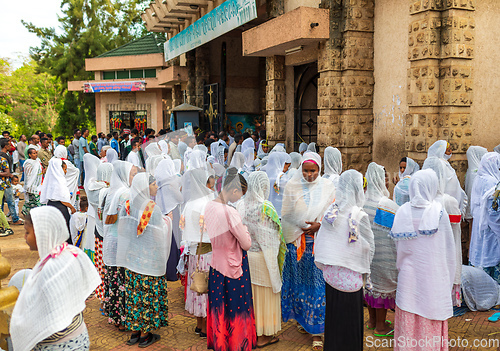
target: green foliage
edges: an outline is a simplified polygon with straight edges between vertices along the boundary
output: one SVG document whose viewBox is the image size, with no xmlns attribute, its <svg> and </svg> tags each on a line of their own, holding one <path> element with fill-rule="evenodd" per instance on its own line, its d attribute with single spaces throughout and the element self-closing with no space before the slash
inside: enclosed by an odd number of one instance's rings
<svg viewBox="0 0 500 351">
<path fill-rule="evenodd" d="M 32 134 L 38 129 L 48 132 L 53 132 L 62 106 L 62 86 L 58 79 L 46 73 L 36 73 L 36 64 L 32 61 L 26 61 L 22 67 L 12 71 L 8 60 L 2 59 L 0 62 L 0 126 L 5 126 L 4 130 L 8 130 L 12 133 L 27 134 Z"/>
<path fill-rule="evenodd" d="M 92 79 L 94 74 L 85 71 L 85 59 L 95 57 L 141 36 L 146 33 L 140 17 L 140 10 L 150 2 L 146 0 L 62 0 L 61 7 L 63 15 L 59 19 L 61 30 L 57 31 L 53 28 L 41 28 L 23 21 L 26 28 L 41 39 L 41 46 L 30 48 L 30 55 L 37 63 L 39 72 L 49 74 L 58 78 L 62 82 L 63 91 L 67 90 L 67 82 L 72 81 Z M 56 126 L 57 130 L 66 135 L 72 134 L 72 129 L 83 126 L 92 127 L 95 122 L 95 101 L 93 95 L 85 95 L 80 92 L 66 92 L 64 96 L 60 113 Z"/>
</svg>

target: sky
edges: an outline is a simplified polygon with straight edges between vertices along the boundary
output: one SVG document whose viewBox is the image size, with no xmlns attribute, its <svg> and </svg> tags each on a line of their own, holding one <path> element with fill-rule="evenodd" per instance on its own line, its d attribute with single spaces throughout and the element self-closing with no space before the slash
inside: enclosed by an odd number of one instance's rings
<svg viewBox="0 0 500 351">
<path fill-rule="evenodd" d="M 0 15 L 0 57 L 5 58 L 9 58 L 14 68 L 19 68 L 22 64 L 22 59 L 18 59 L 19 55 L 27 57 L 31 46 L 36 46 L 40 45 L 40 41 L 36 35 L 31 33 L 22 25 L 21 20 L 32 23 L 37 26 L 42 27 L 54 27 L 58 28 L 59 24 L 57 15 L 61 15 L 60 6 L 61 0 L 21 0 L 15 1 L 0 1 L 2 8 Z"/>
</svg>

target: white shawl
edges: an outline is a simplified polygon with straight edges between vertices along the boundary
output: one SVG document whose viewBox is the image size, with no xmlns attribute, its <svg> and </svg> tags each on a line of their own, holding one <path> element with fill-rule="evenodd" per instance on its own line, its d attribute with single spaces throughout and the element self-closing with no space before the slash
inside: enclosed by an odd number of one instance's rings
<svg viewBox="0 0 500 351">
<path fill-rule="evenodd" d="M 57 201 L 70 203 L 71 199 L 69 189 L 68 189 L 63 169 L 62 168 L 62 160 L 54 157 L 49 161 L 49 165 L 45 175 L 45 178 L 40 189 L 40 201 L 42 204 L 46 204 L 50 201 Z"/>
</svg>

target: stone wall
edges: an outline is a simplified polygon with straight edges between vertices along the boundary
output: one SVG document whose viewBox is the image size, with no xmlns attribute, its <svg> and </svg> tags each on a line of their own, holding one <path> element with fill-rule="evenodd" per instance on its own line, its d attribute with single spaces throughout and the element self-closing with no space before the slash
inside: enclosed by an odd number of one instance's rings
<svg viewBox="0 0 500 351">
<path fill-rule="evenodd" d="M 408 32 L 408 57 L 410 64 L 408 71 L 408 97 L 409 113 L 406 117 L 405 134 L 405 149 L 410 157 L 422 163 L 430 146 L 439 139 L 448 140 L 455 155 L 450 162 L 460 176 L 465 174 L 467 167 L 465 154 L 472 141 L 471 105 L 473 100 L 473 78 L 472 61 L 474 54 L 475 21 L 474 16 L 475 0 L 409 0 L 409 8 L 411 17 Z"/>
<path fill-rule="evenodd" d="M 266 131 L 268 140 L 273 145 L 279 142 L 285 142 L 285 127 L 286 123 L 285 116 L 286 101 L 285 96 L 285 60 L 284 56 L 273 56 L 266 58 L 266 80 L 267 84 L 266 89 L 266 108 L 267 112 L 266 119 Z"/>
</svg>

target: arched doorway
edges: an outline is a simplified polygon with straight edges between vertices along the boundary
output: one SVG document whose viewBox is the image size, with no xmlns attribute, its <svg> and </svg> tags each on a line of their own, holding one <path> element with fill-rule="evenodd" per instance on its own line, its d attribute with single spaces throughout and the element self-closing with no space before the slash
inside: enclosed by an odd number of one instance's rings
<svg viewBox="0 0 500 351">
<path fill-rule="evenodd" d="M 317 61 L 309 64 L 294 67 L 295 81 L 295 109 L 294 113 L 295 117 L 294 132 L 295 149 L 298 149 L 298 145 L 302 142 L 310 143 L 317 141 L 317 123 L 319 111 L 317 105 L 317 83 L 319 75 L 317 68 Z"/>
</svg>

